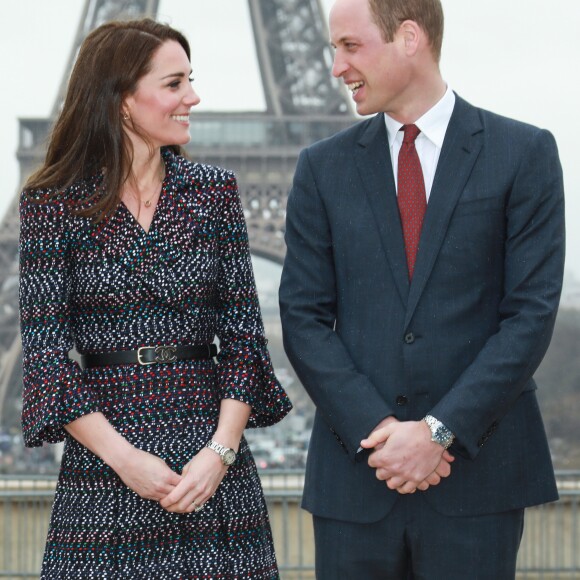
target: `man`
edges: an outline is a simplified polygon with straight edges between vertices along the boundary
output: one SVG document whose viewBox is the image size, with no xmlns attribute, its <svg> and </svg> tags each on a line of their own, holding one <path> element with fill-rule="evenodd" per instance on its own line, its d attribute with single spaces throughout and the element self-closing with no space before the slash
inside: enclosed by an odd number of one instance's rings
<svg viewBox="0 0 580 580">
<path fill-rule="evenodd" d="M 516 557 L 522 533 L 524 507 L 558 499 L 553 471 L 532 377 L 550 342 L 560 295 L 564 256 L 564 209 L 562 175 L 555 142 L 550 133 L 473 107 L 447 88 L 438 67 L 443 31 L 443 14 L 439 0 L 336 0 L 330 14 L 330 33 L 335 52 L 333 73 L 347 84 L 360 115 L 379 114 L 301 152 L 287 209 L 287 252 L 280 292 L 285 347 L 293 366 L 317 407 L 308 459 L 303 506 L 314 515 L 317 578 L 324 580 L 405 579 L 461 580 L 514 578 Z"/>
</svg>

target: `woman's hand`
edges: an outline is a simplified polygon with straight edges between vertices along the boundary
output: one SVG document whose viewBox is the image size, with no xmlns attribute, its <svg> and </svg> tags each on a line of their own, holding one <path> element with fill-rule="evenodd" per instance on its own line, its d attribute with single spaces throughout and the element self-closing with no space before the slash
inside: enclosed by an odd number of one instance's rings
<svg viewBox="0 0 580 580">
<path fill-rule="evenodd" d="M 96 412 L 79 418 L 65 426 L 70 435 L 100 458 L 115 471 L 126 485 L 144 499 L 160 500 L 172 491 L 181 481 L 181 476 L 171 470 L 161 458 L 136 448 L 114 429 L 102 413 Z"/>
<path fill-rule="evenodd" d="M 202 507 L 216 491 L 227 471 L 228 467 L 224 465 L 219 455 L 210 449 L 204 448 L 187 463 L 183 470 L 180 483 L 165 497 L 160 501 L 160 505 L 170 512 L 181 513 L 190 513 Z"/>
<path fill-rule="evenodd" d="M 158 501 L 170 494 L 182 481 L 182 477 L 170 469 L 162 459 L 145 451 L 134 448 L 126 457 L 124 462 L 113 468 L 125 484 L 142 498 Z"/>
<path fill-rule="evenodd" d="M 201 508 L 204 504 L 216 491 L 227 471 L 228 467 L 224 465 L 220 456 L 214 451 L 204 447 L 185 466 L 182 473 L 182 480 L 159 504 L 168 511 L 179 513 L 190 513 Z M 220 405 L 220 412 L 217 429 L 213 435 L 213 440 L 238 452 L 243 431 L 247 423 L 252 408 L 245 403 L 231 399 L 223 399 Z"/>
</svg>

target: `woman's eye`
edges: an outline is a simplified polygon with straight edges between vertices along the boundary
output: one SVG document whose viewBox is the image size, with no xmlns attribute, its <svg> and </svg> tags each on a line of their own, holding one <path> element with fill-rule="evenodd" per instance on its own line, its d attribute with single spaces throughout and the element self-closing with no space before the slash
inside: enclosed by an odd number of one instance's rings
<svg viewBox="0 0 580 580">
<path fill-rule="evenodd" d="M 167 85 L 171 88 L 175 89 L 179 87 L 182 81 L 182 79 L 176 79 L 176 80 L 168 84 L 170 85 Z M 190 83 L 194 81 L 194 79 L 195 78 L 191 77 L 187 79 Z"/>
</svg>

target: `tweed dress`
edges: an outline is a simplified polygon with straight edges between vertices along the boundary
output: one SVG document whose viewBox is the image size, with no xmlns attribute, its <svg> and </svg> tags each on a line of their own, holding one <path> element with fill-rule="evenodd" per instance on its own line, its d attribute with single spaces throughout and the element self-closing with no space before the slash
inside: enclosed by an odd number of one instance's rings
<svg viewBox="0 0 580 580">
<path fill-rule="evenodd" d="M 292 406 L 274 374 L 266 344 L 253 277 L 246 228 L 234 175 L 222 169 L 190 162 L 164 148 L 166 176 L 149 233 L 142 228 L 122 203 L 113 215 L 97 224 L 75 213 L 100 187 L 104 177 L 98 173 L 47 199 L 46 192 L 25 192 L 21 198 L 20 282 L 21 324 L 24 363 L 23 430 L 26 446 L 66 441 L 43 561 L 42 578 L 270 579 L 278 576 L 266 506 L 253 458 L 244 438 L 237 457 L 212 498 L 195 514 L 166 513 L 157 502 L 140 498 L 105 463 L 66 433 L 63 426 L 82 416 L 99 410 L 132 445 L 161 457 L 177 473 L 210 439 L 216 428 L 221 399 L 237 399 L 253 406 L 248 427 L 264 427 L 283 419 Z M 179 361 L 171 364 L 106 366 L 82 370 L 68 355 L 73 347 L 82 354 L 134 349 L 147 345 L 212 343 L 217 336 L 221 348 L 217 359 Z"/>
</svg>

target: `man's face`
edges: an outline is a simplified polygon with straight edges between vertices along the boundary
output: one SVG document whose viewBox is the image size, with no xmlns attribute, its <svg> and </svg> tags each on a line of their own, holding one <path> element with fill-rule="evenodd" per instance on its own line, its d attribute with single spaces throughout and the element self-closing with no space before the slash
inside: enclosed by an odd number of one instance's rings
<svg viewBox="0 0 580 580">
<path fill-rule="evenodd" d="M 336 48 L 332 72 L 335 77 L 343 79 L 351 90 L 358 114 L 367 115 L 385 111 L 395 116 L 397 111 L 405 100 L 406 91 L 411 81 L 411 72 L 405 52 L 405 41 L 401 28 L 396 34 L 393 42 L 387 43 L 383 40 L 380 30 L 373 21 L 367 0 L 336 0 L 330 12 L 330 33 L 332 45 Z"/>
</svg>

